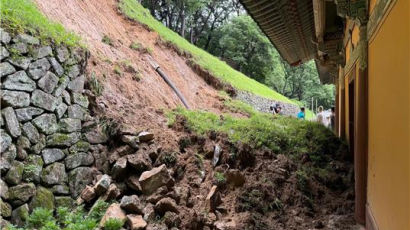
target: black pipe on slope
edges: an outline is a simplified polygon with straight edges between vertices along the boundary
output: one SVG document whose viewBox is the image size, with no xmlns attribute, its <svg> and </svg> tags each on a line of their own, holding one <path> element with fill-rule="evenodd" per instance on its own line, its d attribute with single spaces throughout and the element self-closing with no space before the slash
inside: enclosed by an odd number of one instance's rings
<svg viewBox="0 0 410 230">
<path fill-rule="evenodd" d="M 173 90 L 177 95 L 181 101 L 187 109 L 190 109 L 188 104 L 186 100 L 179 90 L 176 87 L 173 83 L 164 72 L 163 72 L 158 64 L 152 60 L 151 56 L 149 59 L 149 61 L 151 65 L 155 70 L 163 79 Z"/>
</svg>

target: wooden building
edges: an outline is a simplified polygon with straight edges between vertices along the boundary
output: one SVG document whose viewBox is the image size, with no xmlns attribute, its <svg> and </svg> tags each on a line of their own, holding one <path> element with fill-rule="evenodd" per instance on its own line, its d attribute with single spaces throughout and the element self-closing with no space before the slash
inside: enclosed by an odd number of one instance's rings
<svg viewBox="0 0 410 230">
<path fill-rule="evenodd" d="M 314 58 L 322 83 L 335 83 L 336 89 L 336 113 L 337 123 L 335 132 L 348 142 L 355 165 L 355 215 L 357 222 L 364 225 L 366 229 L 395 230 L 410 230 L 410 108 L 410 0 L 241 0 L 244 6 L 286 61 L 292 65 L 298 65 Z"/>
</svg>

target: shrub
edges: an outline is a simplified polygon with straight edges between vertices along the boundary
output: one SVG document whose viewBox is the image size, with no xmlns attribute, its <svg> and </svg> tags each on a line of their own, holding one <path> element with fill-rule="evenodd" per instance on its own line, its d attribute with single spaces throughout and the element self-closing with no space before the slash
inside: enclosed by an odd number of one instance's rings
<svg viewBox="0 0 410 230">
<path fill-rule="evenodd" d="M 9 225 L 6 229 L 13 230 L 27 230 L 31 229 L 48 230 L 58 230 L 62 229 L 67 230 L 93 230 L 97 228 L 99 222 L 105 211 L 108 207 L 107 203 L 102 201 L 98 201 L 94 206 L 95 210 L 88 215 L 85 213 L 83 207 L 81 206 L 73 210 L 71 210 L 66 207 L 61 207 L 57 208 L 55 217 L 52 212 L 54 211 L 43 208 L 38 208 L 34 209 L 27 219 L 26 225 L 22 228 L 17 228 L 13 225 Z M 119 228 L 115 228 L 118 224 L 111 220 L 109 229 L 118 229 L 122 227 L 122 222 Z"/>
<path fill-rule="evenodd" d="M 216 182 L 218 185 L 222 185 L 226 183 L 226 178 L 224 174 L 224 173 L 219 172 L 215 172 L 214 177 L 216 181 Z"/>
<path fill-rule="evenodd" d="M 102 42 L 108 45 L 112 46 L 113 45 L 112 40 L 111 38 L 106 35 L 104 35 L 102 39 Z"/>
<path fill-rule="evenodd" d="M 99 81 L 94 72 L 91 75 L 91 76 L 88 83 L 91 91 L 97 96 L 101 96 L 104 88 L 103 84 Z"/>
<path fill-rule="evenodd" d="M 123 227 L 124 222 L 118 219 L 112 218 L 108 219 L 104 224 L 104 230 L 117 230 L 121 229 L 122 225 Z"/>
<path fill-rule="evenodd" d="M 114 73 L 120 76 L 122 75 L 122 72 L 119 66 L 118 65 L 114 65 L 113 72 L 114 70 Z"/>
</svg>

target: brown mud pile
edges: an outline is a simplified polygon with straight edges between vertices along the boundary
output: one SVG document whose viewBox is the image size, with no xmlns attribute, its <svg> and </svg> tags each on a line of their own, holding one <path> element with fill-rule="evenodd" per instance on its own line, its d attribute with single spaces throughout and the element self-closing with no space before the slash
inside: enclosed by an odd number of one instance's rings
<svg viewBox="0 0 410 230">
<path fill-rule="evenodd" d="M 354 210 L 354 203 L 352 171 L 352 166 L 350 162 L 343 160 L 341 154 L 334 154 L 329 163 L 331 167 L 327 171 L 307 173 L 309 167 L 312 163 L 309 158 L 305 156 L 300 159 L 290 159 L 293 157 L 275 153 L 268 149 L 255 149 L 246 144 L 232 143 L 225 134 L 211 133 L 204 137 L 190 134 L 184 123 L 184 119 L 180 117 L 174 128 L 182 133 L 179 143 L 180 147 L 177 164 L 168 166 L 173 170 L 176 182 L 175 187 L 179 187 L 188 194 L 185 199 L 180 202 L 182 209 L 180 216 L 182 229 L 330 229 L 356 229 L 353 216 Z M 215 151 L 220 148 L 220 159 L 214 168 L 212 162 Z M 207 200 L 213 185 L 217 186 L 215 199 Z"/>
</svg>

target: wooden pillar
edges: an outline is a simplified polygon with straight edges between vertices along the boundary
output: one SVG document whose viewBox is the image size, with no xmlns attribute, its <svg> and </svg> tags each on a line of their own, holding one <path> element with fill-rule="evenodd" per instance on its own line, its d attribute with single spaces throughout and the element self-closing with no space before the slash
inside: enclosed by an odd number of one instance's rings
<svg viewBox="0 0 410 230">
<path fill-rule="evenodd" d="M 355 217 L 357 222 L 361 224 L 365 224 L 366 216 L 367 188 L 367 169 L 368 147 L 368 89 L 367 62 L 367 48 L 366 35 L 365 33 L 366 27 L 362 25 L 360 37 L 362 43 L 361 46 L 363 54 L 359 60 L 359 66 L 358 73 L 356 77 L 355 115 L 355 124 L 354 157 L 355 187 Z"/>
</svg>

